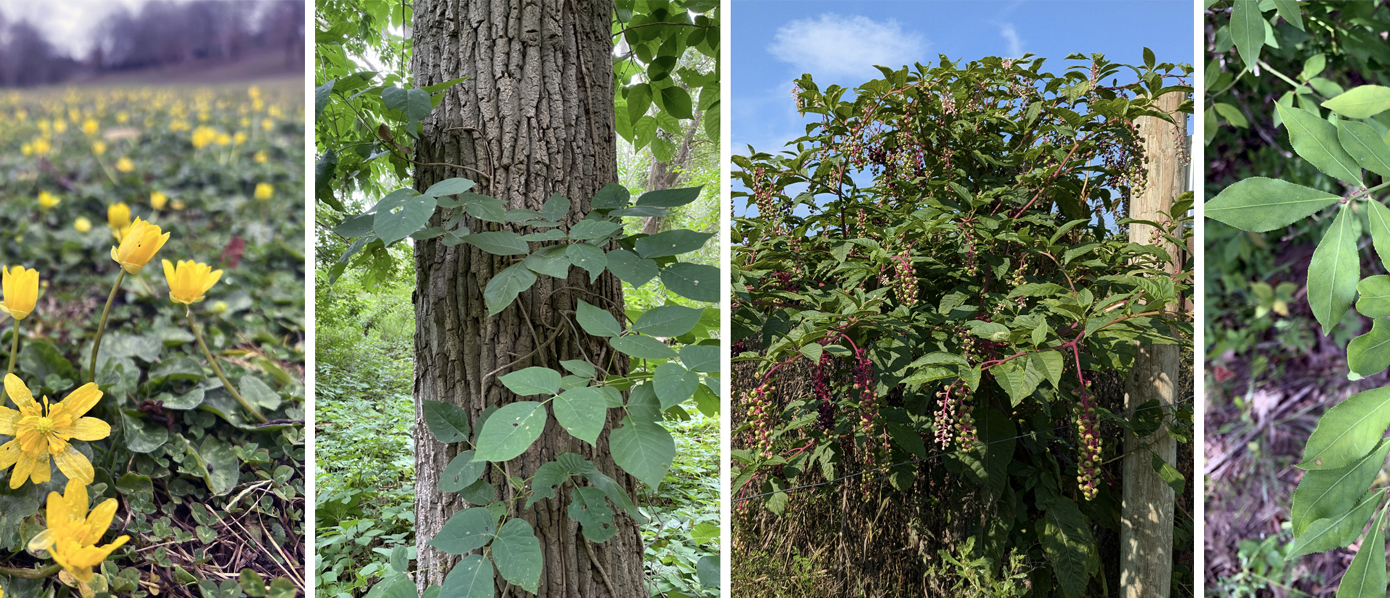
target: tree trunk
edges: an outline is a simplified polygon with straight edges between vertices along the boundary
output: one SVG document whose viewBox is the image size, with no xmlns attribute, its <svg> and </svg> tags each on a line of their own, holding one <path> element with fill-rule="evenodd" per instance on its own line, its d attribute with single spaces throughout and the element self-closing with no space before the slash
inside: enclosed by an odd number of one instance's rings
<svg viewBox="0 0 1390 598">
<path fill-rule="evenodd" d="M 1170 593 L 1174 502 L 1174 490 L 1153 470 L 1152 457 L 1156 454 L 1171 465 L 1176 459 L 1176 444 L 1164 427 L 1141 439 L 1126 430 L 1123 464 L 1123 490 L 1120 587 L 1128 598 L 1166 598 Z M 1178 93 L 1170 93 L 1158 99 L 1157 106 L 1172 115 L 1181 125 L 1175 130 L 1173 125 L 1152 117 L 1143 117 L 1138 124 L 1144 140 L 1148 172 L 1145 193 L 1135 198 L 1130 214 L 1132 218 L 1156 221 L 1168 219 L 1159 212 L 1170 212 L 1174 200 L 1182 191 L 1184 173 L 1180 158 L 1185 137 L 1185 114 L 1176 111 L 1184 96 Z M 1180 351 L 1177 345 L 1140 345 L 1126 385 L 1125 408 L 1132 411 L 1150 400 L 1156 400 L 1168 416 L 1175 397 L 1175 382 L 1178 378 Z M 1130 227 L 1130 240 L 1135 243 L 1160 245 L 1172 255 L 1178 255 L 1179 248 L 1167 242 L 1155 239 L 1153 226 L 1133 223 Z"/>
<path fill-rule="evenodd" d="M 617 181 L 612 79 L 611 0 L 415 0 L 413 73 L 418 88 L 465 76 L 469 79 L 451 89 L 426 121 L 417 148 L 418 162 L 464 166 L 486 174 L 451 166 L 418 166 L 414 183 L 418 191 L 446 178 L 466 177 L 479 183 L 475 191 L 500 199 L 510 208 L 538 209 L 555 192 L 574 202 L 566 226 L 588 214 L 591 198 L 605 184 Z M 457 495 L 440 493 L 436 487 L 443 469 L 463 447 L 438 443 L 428 432 L 420 407 L 426 399 L 458 403 L 474 420 L 486 409 L 518 399 L 497 382 L 497 376 L 530 366 L 557 368 L 564 359 L 607 360 L 611 348 L 567 323 L 561 313 L 575 309 L 577 297 L 608 308 L 622 320 L 622 283 L 607 271 L 592 285 L 586 273 L 575 267 L 566 281 L 543 276 L 508 308 L 489 318 L 482 293 L 489 279 L 514 261 L 461 244 L 449 247 L 435 239 L 416 242 L 416 371 L 414 392 L 416 403 L 418 585 L 441 584 L 458 559 L 426 545 L 452 514 L 468 506 Z M 602 544 L 587 544 L 576 523 L 566 515 L 571 488 L 565 486 L 554 499 L 539 501 L 529 510 L 516 503 L 513 513 L 533 525 L 544 554 L 538 597 L 626 597 L 647 595 L 643 578 L 643 545 L 637 523 L 622 515 L 616 516 L 617 536 Z M 614 465 L 605 435 L 596 449 L 574 439 L 551 421 L 543 435 L 521 456 L 504 464 L 510 476 L 529 479 L 540 465 L 565 452 L 581 454 L 633 495 L 637 482 Z M 491 467 L 487 476 L 501 500 L 515 495 L 503 476 Z M 499 230 L 499 225 L 469 218 L 465 224 L 473 231 Z M 508 584 L 496 576 L 498 597 L 524 593 Z M 627 360 L 619 358 L 609 372 L 625 373 Z M 440 209 L 430 224 L 439 226 L 449 211 Z M 615 410 L 609 430 L 618 423 Z"/>
</svg>

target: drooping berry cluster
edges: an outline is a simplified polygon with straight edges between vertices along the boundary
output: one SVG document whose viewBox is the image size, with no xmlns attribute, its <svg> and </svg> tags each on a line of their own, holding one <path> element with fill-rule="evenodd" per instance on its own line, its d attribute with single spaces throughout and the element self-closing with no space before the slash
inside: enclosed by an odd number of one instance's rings
<svg viewBox="0 0 1390 598">
<path fill-rule="evenodd" d="M 749 391 L 747 398 L 749 409 L 748 420 L 752 429 L 755 450 L 765 458 L 771 457 L 772 415 L 773 406 L 769 395 L 775 388 L 770 380 L 765 380 L 762 384 Z"/>
<path fill-rule="evenodd" d="M 937 444 L 943 448 L 948 448 L 954 439 L 960 449 L 969 449 L 978 439 L 969 402 L 971 395 L 968 385 L 953 383 L 937 393 L 940 404 L 935 416 Z"/>
<path fill-rule="evenodd" d="M 851 388 L 859 397 L 860 430 L 864 434 L 869 464 L 874 462 L 874 454 L 877 449 L 888 450 L 886 430 L 876 435 L 874 423 L 879 410 L 879 402 L 872 364 L 864 348 L 857 348 L 855 352 Z"/>
<path fill-rule="evenodd" d="M 905 250 L 900 254 L 893 256 L 895 273 L 895 277 L 893 281 L 897 298 L 902 305 L 911 306 L 915 305 L 917 301 L 918 286 L 910 250 Z"/>
<path fill-rule="evenodd" d="M 1098 428 L 1098 421 L 1094 405 L 1087 389 L 1088 381 L 1079 389 L 1080 401 L 1077 406 L 1077 420 L 1078 442 L 1080 447 L 1078 483 L 1084 498 L 1089 501 L 1095 498 L 1097 491 L 1096 483 L 1099 477 L 1102 446 Z"/>
<path fill-rule="evenodd" d="M 832 358 L 826 353 L 822 353 L 820 360 L 811 368 L 813 395 L 817 402 L 818 408 L 818 416 L 817 421 L 820 428 L 827 432 L 833 432 L 835 425 L 835 407 L 832 400 L 830 390 L 830 373 L 833 366 Z"/>
</svg>

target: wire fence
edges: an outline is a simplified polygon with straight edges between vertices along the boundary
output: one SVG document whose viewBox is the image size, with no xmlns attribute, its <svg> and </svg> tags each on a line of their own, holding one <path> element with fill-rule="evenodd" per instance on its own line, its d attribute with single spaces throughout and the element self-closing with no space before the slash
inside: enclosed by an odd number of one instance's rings
<svg viewBox="0 0 1390 598">
<path fill-rule="evenodd" d="M 1028 433 L 988 442 L 966 450 L 958 449 L 941 451 L 909 460 L 844 475 L 827 481 L 804 485 L 732 499 L 734 504 L 778 494 L 790 493 L 834 484 L 849 479 L 878 472 L 885 472 L 900 466 L 916 464 L 951 454 L 961 454 L 973 451 L 980 446 L 988 446 L 1037 435 L 1040 431 L 1035 431 Z M 1190 397 L 1167 405 L 1157 405 L 1139 408 L 1127 413 L 1126 418 L 1135 414 L 1153 409 L 1174 408 L 1193 401 Z M 1051 433 L 1070 428 L 1072 424 L 1068 423 L 1046 431 Z"/>
</svg>

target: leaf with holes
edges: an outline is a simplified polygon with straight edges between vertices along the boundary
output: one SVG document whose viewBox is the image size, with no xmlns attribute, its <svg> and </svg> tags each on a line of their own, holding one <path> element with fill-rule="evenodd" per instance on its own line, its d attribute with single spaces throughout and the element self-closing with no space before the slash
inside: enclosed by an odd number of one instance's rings
<svg viewBox="0 0 1390 598">
<path fill-rule="evenodd" d="M 514 518 L 509 520 L 499 529 L 491 546 L 491 553 L 498 571 L 503 578 L 531 593 L 537 592 L 542 569 L 542 554 L 539 541 L 529 523 L 521 519 Z"/>
<path fill-rule="evenodd" d="M 490 316 L 499 313 L 512 303 L 520 293 L 530 288 L 537 280 L 536 275 L 526 268 L 524 262 L 515 264 L 505 269 L 490 279 L 484 290 L 484 297 Z"/>
<path fill-rule="evenodd" d="M 678 229 L 659 233 L 638 239 L 635 244 L 636 253 L 644 258 L 668 257 L 696 251 L 704 247 L 706 241 L 713 237 L 715 233 L 698 233 L 690 230 Z"/>
<path fill-rule="evenodd" d="M 601 392 L 592 387 L 578 387 L 566 391 L 557 396 L 552 407 L 557 423 L 571 435 L 595 446 L 606 420 L 608 407 L 605 398 Z"/>
<path fill-rule="evenodd" d="M 623 249 L 615 249 L 607 253 L 607 268 L 621 280 L 635 287 L 640 287 L 658 275 L 659 269 L 655 261 L 638 257 L 636 254 Z"/>
<path fill-rule="evenodd" d="M 458 555 L 466 554 L 486 545 L 494 533 L 495 519 L 490 511 L 483 507 L 475 507 L 459 511 L 452 515 L 436 535 L 427 543 L 445 553 Z"/>
<path fill-rule="evenodd" d="M 661 271 L 661 281 L 667 286 L 669 290 L 683 297 L 697 301 L 714 303 L 719 301 L 720 284 L 721 274 L 719 268 L 711 266 L 684 262 L 669 265 Z"/>
<path fill-rule="evenodd" d="M 470 450 L 462 452 L 452 459 L 444 471 L 438 483 L 438 489 L 442 492 L 459 492 L 472 485 L 479 480 L 486 470 L 487 465 L 485 461 L 474 460 L 475 451 Z"/>
<path fill-rule="evenodd" d="M 544 404 L 530 401 L 522 401 L 505 405 L 492 414 L 483 425 L 477 444 L 476 460 L 497 462 L 511 460 L 526 451 L 543 433 L 548 417 Z"/>
<path fill-rule="evenodd" d="M 566 250 L 566 255 L 573 264 L 586 270 L 590 275 L 590 283 L 595 282 L 607 265 L 606 255 L 601 249 L 594 245 L 586 243 L 570 244 Z"/>
<path fill-rule="evenodd" d="M 373 232 L 387 245 L 405 238 L 424 227 L 433 213 L 436 205 L 435 197 L 417 195 L 413 189 L 399 189 L 389 194 L 376 204 L 374 208 Z"/>
<path fill-rule="evenodd" d="M 653 377 L 653 386 L 663 411 L 690 399 L 699 385 L 699 375 L 686 369 L 681 365 L 673 363 L 665 363 L 658 366 Z"/>
<path fill-rule="evenodd" d="M 428 427 L 433 435 L 439 442 L 447 444 L 467 441 L 470 433 L 469 419 L 461 407 L 453 403 L 442 401 L 424 400 L 422 410 Z"/>
<path fill-rule="evenodd" d="M 617 533 L 617 528 L 613 521 L 613 511 L 609 506 L 602 490 L 594 487 L 577 487 L 571 493 L 571 500 L 568 512 L 570 519 L 579 523 L 586 538 L 590 541 L 597 543 L 601 543 L 613 537 Z"/>
<path fill-rule="evenodd" d="M 561 375 L 553 369 L 542 367 L 530 367 L 501 376 L 497 379 L 517 396 L 554 395 L 558 392 L 561 382 Z"/>
<path fill-rule="evenodd" d="M 611 431 L 609 440 L 615 463 L 625 471 L 645 483 L 655 492 L 658 488 L 676 456 L 675 441 L 668 431 L 658 423 L 641 421 L 627 418 L 624 426 Z"/>
<path fill-rule="evenodd" d="M 449 598 L 494 598 L 493 564 L 487 557 L 475 554 L 466 557 L 459 561 L 450 572 L 439 590 L 438 595 Z"/>
</svg>

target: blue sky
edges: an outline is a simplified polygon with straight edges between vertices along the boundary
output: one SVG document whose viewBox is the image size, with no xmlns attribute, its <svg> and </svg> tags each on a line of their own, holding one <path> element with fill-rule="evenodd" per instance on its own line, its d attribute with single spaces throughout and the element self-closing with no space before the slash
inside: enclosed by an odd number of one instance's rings
<svg viewBox="0 0 1390 598">
<path fill-rule="evenodd" d="M 833 83 L 851 87 L 880 76 L 874 63 L 897 68 L 917 62 L 938 62 L 938 54 L 967 61 L 989 56 L 1020 56 L 1026 52 L 1049 59 L 1042 70 L 1059 74 L 1072 63 L 1063 60 L 1069 53 L 1104 53 L 1109 59 L 1128 64 L 1142 64 L 1142 48 L 1151 47 L 1159 62 L 1194 63 L 1194 5 L 1190 0 L 1126 1 L 1039 0 L 987 1 L 857 1 L 735 0 L 728 6 L 731 31 L 731 110 L 732 153 L 743 154 L 750 143 L 759 151 L 778 153 L 784 143 L 803 134 L 805 122 L 795 111 L 790 92 L 794 78 L 809 71 L 822 89 Z"/>
</svg>

